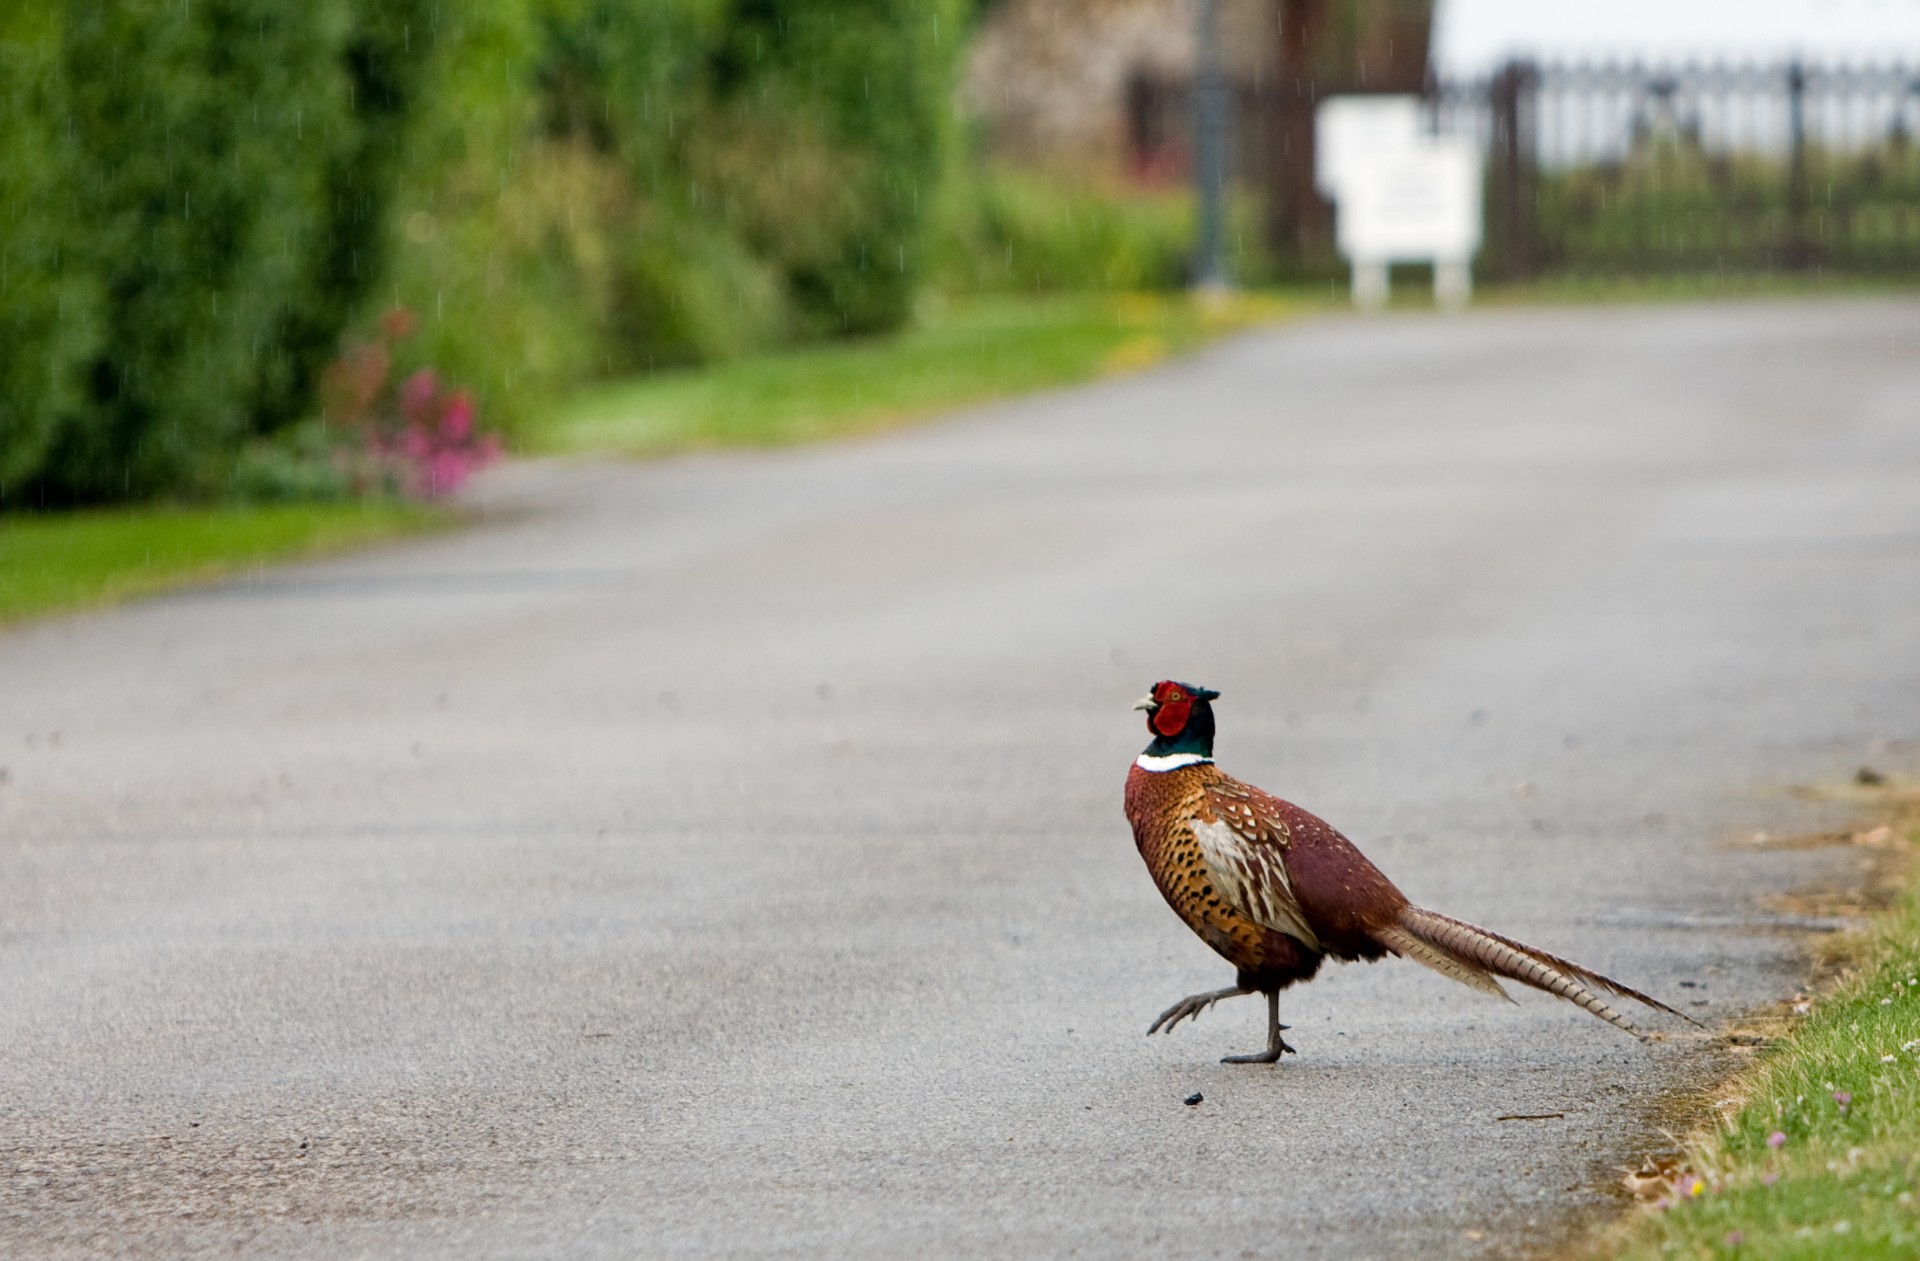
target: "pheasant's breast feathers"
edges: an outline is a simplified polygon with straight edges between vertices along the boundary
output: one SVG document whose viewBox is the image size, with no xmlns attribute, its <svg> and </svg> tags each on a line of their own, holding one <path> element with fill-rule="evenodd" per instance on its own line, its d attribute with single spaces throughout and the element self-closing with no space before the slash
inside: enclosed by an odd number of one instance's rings
<svg viewBox="0 0 1920 1261">
<path fill-rule="evenodd" d="M 1331 823 L 1219 770 L 1210 763 L 1161 774 L 1136 771 L 1129 781 L 1129 815 L 1169 839 L 1163 854 L 1185 859 L 1185 873 L 1239 918 L 1337 958 L 1377 958 L 1382 952 L 1374 930 L 1397 917 L 1407 900 Z M 1194 924 L 1176 891 L 1163 887 L 1169 901 Z M 1142 845 L 1150 869 L 1158 865 Z"/>
<path fill-rule="evenodd" d="M 1227 826 L 1248 845 L 1269 846 L 1284 850 L 1290 842 L 1290 827 L 1278 808 L 1285 804 L 1265 793 L 1217 771 L 1205 782 L 1201 805 L 1201 817 L 1211 822 L 1217 820 Z"/>
<path fill-rule="evenodd" d="M 1295 894 L 1288 867 L 1289 827 L 1269 805 L 1273 799 L 1216 771 L 1205 787 L 1190 827 L 1209 873 L 1234 906 L 1257 924 L 1289 936 L 1316 950 L 1320 943 Z"/>
<path fill-rule="evenodd" d="M 1211 764 L 1197 764 L 1162 772 L 1135 768 L 1129 778 L 1125 805 L 1142 857 L 1166 901 L 1199 937 L 1240 969 L 1311 975 L 1313 956 L 1305 952 L 1304 939 L 1262 923 L 1247 906 L 1243 870 L 1262 866 L 1251 856 L 1239 867 L 1210 856 L 1203 835 L 1219 850 L 1231 850 L 1239 843 L 1221 832 L 1226 827 L 1208 797 L 1208 788 L 1220 775 Z"/>
</svg>

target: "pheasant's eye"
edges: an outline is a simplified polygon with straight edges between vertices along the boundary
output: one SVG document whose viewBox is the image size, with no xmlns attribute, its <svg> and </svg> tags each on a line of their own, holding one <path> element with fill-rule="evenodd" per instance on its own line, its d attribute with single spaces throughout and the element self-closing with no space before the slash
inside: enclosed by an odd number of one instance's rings
<svg viewBox="0 0 1920 1261">
<path fill-rule="evenodd" d="M 1177 702 L 1183 699 L 1182 693 L 1176 690 L 1169 693 L 1166 699 L 1169 702 Z"/>
</svg>

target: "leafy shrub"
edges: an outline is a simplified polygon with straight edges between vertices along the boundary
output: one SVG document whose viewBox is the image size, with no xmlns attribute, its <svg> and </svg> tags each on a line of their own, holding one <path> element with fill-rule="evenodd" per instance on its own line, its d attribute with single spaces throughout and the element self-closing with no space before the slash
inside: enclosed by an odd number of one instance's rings
<svg viewBox="0 0 1920 1261">
<path fill-rule="evenodd" d="M 420 310 L 419 357 L 465 382 L 496 426 L 510 426 L 585 377 L 734 355 L 783 340 L 875 331 L 902 322 L 925 272 L 965 0 L 472 0 L 454 7 L 424 0 L 208 0 L 160 6 L 72 0 L 0 9 L 0 444 L 0 497 L 70 502 L 216 489 L 230 476 L 293 493 L 303 436 L 262 446 L 254 440 L 300 427 L 344 329 L 380 300 Z"/>
<path fill-rule="evenodd" d="M 347 321 L 380 277 L 385 188 L 411 101 L 403 82 L 432 44 L 425 0 L 322 0 L 292 7 L 273 0 L 203 0 L 191 5 L 131 5 L 75 0 L 0 21 L 4 58 L 31 73 L 6 76 L 11 91 L 0 168 L 12 210 L 6 252 L 49 264 L 33 287 L 5 294 L 0 319 L 12 333 L 0 365 L 10 399 L 0 478 L 38 500 L 85 501 L 210 487 L 248 434 L 295 421 L 311 401 L 312 379 Z M 48 333 L 47 304 L 61 314 Z"/>
<path fill-rule="evenodd" d="M 945 204 L 936 278 L 941 287 L 956 292 L 1152 291 L 1183 287 L 1190 279 L 1196 231 L 1195 203 L 1190 191 L 1123 188 L 1077 183 L 1031 171 L 984 168 L 955 179 Z M 1268 274 L 1253 202 L 1238 196 L 1228 203 L 1228 239 L 1230 272 L 1241 281 L 1254 283 Z"/>
<path fill-rule="evenodd" d="M 608 369 L 612 372 L 643 370 L 732 358 L 779 340 L 786 330 L 788 306 L 776 271 L 733 236 L 663 216 L 656 227 L 640 229 L 614 264 L 613 289 L 606 329 Z"/>
<path fill-rule="evenodd" d="M 225 487 L 228 497 L 242 503 L 308 503 L 341 501 L 361 496 L 346 460 L 342 458 L 336 434 L 322 422 L 310 419 L 267 439 L 256 440 L 243 449 L 233 462 Z"/>
<path fill-rule="evenodd" d="M 57 27 L 49 15 L 22 7 L 0 16 L 0 143 L 0 507 L 15 502 L 19 489 L 40 467 L 64 417 L 69 416 L 79 401 L 79 365 L 95 352 L 98 324 L 98 291 L 71 263 L 83 241 L 62 195 L 71 176 L 69 150 L 59 142 L 58 118 L 63 114 L 63 83 L 57 68 Z"/>
<path fill-rule="evenodd" d="M 414 165 L 403 172 L 392 286 L 399 300 L 421 312 L 425 359 L 474 384 L 491 418 L 510 432 L 568 388 L 593 377 L 723 359 L 787 341 L 888 327 L 904 319 L 923 274 L 959 35 L 946 0 L 793 4 L 751 0 L 532 0 L 518 9 L 497 0 L 491 17 L 464 16 L 446 30 Z"/>
<path fill-rule="evenodd" d="M 106 298 L 98 354 L 85 369 L 80 413 L 58 430 L 43 478 L 55 492 L 82 499 L 149 493 L 205 478 L 209 464 L 245 435 L 261 333 L 293 297 L 299 255 L 287 243 L 308 241 L 318 224 L 318 171 L 302 158 L 340 118 L 327 73 L 327 35 L 318 9 L 259 0 L 205 0 L 192 8 L 77 4 L 66 8 L 63 50 L 67 134 L 75 148 L 70 190 L 88 238 L 74 263 L 93 271 Z"/>
<path fill-rule="evenodd" d="M 388 269 L 391 205 L 410 127 L 420 111 L 435 29 L 436 7 L 427 0 L 358 0 L 349 6 L 350 24 L 335 56 L 347 90 L 344 123 L 325 136 L 321 147 L 319 219 L 302 252 L 295 299 L 282 307 L 259 368 L 250 407 L 254 429 L 265 432 L 299 421 L 310 406 L 318 372 L 336 351 L 338 339 Z"/>
<path fill-rule="evenodd" d="M 790 220 L 827 216 L 826 241 L 801 256 L 783 260 L 797 309 L 826 331 L 861 333 L 894 327 L 906 318 L 926 265 L 930 218 L 948 142 L 953 66 L 961 38 L 962 5 L 944 0 L 733 0 L 712 63 L 712 90 L 722 127 L 729 118 L 758 118 L 761 124 L 724 129 L 753 145 L 768 136 L 823 136 L 822 152 L 833 154 L 842 195 L 814 201 L 786 198 Z"/>
<path fill-rule="evenodd" d="M 475 402 L 469 390 L 444 388 L 435 370 L 423 367 L 402 375 L 398 367 L 400 345 L 413 335 L 417 323 L 411 312 L 396 308 L 382 317 L 375 335 L 352 339 L 321 376 L 322 416 L 275 439 L 253 443 L 235 463 L 228 491 L 242 500 L 269 502 L 397 495 L 432 501 L 451 494 L 501 453 L 500 437 L 477 427 Z"/>
<path fill-rule="evenodd" d="M 1028 173 L 989 171 L 975 175 L 955 212 L 943 254 L 941 280 L 957 291 L 1151 290 L 1178 287 L 1186 279 L 1194 235 L 1193 199 L 1183 192 L 1146 192 L 1121 195 Z"/>
</svg>

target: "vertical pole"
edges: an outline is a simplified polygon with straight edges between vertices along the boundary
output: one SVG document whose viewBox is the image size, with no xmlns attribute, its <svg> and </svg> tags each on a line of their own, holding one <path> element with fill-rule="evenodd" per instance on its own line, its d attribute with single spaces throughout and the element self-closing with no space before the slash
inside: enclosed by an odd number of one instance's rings
<svg viewBox="0 0 1920 1261">
<path fill-rule="evenodd" d="M 1502 68 L 1489 85 L 1492 132 L 1492 156 L 1495 175 L 1495 221 L 1498 229 L 1497 260 L 1499 271 L 1509 279 L 1531 274 L 1535 263 L 1531 170 L 1533 161 L 1532 95 L 1536 77 L 1530 64 L 1512 61 Z"/>
<path fill-rule="evenodd" d="M 1195 174 L 1199 207 L 1199 237 L 1196 249 L 1193 283 L 1197 290 L 1220 291 L 1230 286 L 1223 255 L 1226 163 L 1227 92 L 1221 65 L 1218 28 L 1218 0 L 1200 0 L 1197 6 L 1195 102 L 1196 152 Z"/>
<path fill-rule="evenodd" d="M 1788 207 L 1789 233 L 1787 259 L 1789 267 L 1804 268 L 1812 261 L 1806 224 L 1809 201 L 1806 162 L 1804 103 L 1806 77 L 1802 63 L 1796 59 L 1789 64 L 1787 72 L 1789 103 L 1789 160 Z"/>
<path fill-rule="evenodd" d="M 1275 260 L 1291 271 L 1322 260 L 1332 237 L 1331 207 L 1319 198 L 1313 183 L 1315 109 L 1324 85 L 1317 80 L 1317 58 L 1329 20 L 1330 0 L 1271 0 L 1278 33 L 1275 78 L 1267 109 L 1270 132 L 1266 142 L 1272 152 L 1267 181 L 1266 234 Z"/>
<path fill-rule="evenodd" d="M 1543 250 L 1539 235 L 1538 213 L 1537 170 L 1540 144 L 1538 135 L 1539 97 L 1541 74 L 1533 62 L 1522 62 L 1518 71 L 1515 151 L 1517 219 L 1521 246 L 1520 262 L 1524 275 L 1533 276 L 1540 271 Z"/>
<path fill-rule="evenodd" d="M 1492 161 L 1495 174 L 1494 213 L 1497 235 L 1497 263 L 1500 274 L 1509 279 L 1518 273 L 1517 221 L 1514 149 L 1517 130 L 1517 76 L 1515 64 L 1509 63 L 1498 72 L 1489 85 Z"/>
</svg>

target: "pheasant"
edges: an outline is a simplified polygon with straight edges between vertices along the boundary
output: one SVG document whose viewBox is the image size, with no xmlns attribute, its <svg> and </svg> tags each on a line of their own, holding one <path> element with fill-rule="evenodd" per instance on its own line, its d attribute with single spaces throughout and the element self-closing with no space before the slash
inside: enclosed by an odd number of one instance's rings
<svg viewBox="0 0 1920 1261">
<path fill-rule="evenodd" d="M 1170 1030 L 1225 998 L 1260 992 L 1268 999 L 1268 1045 L 1264 1052 L 1224 1057 L 1223 1063 L 1271 1064 L 1294 1049 L 1281 1038 L 1277 996 L 1285 987 L 1311 979 L 1327 956 L 1344 962 L 1402 955 L 1484 993 L 1512 1001 L 1496 978 L 1508 978 L 1567 1000 L 1640 1039 L 1646 1036 L 1600 995 L 1621 996 L 1698 1025 L 1690 1017 L 1624 984 L 1552 954 L 1451 917 L 1415 906 L 1340 833 L 1317 816 L 1222 773 L 1212 760 L 1215 725 L 1211 704 L 1219 692 L 1164 680 L 1134 707 L 1145 711 L 1152 740 L 1128 774 L 1124 805 L 1141 855 L 1162 895 L 1192 930 L 1238 970 L 1234 986 L 1184 998 L 1157 1017 L 1147 1033 Z"/>
</svg>

